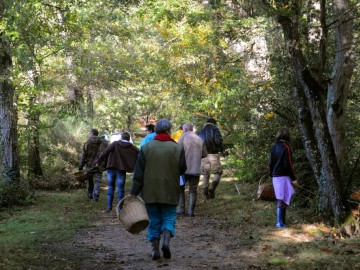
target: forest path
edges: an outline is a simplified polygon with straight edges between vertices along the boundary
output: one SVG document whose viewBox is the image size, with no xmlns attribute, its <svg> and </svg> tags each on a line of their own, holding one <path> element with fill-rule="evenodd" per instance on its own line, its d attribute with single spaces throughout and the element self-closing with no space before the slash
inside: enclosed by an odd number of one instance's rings
<svg viewBox="0 0 360 270">
<path fill-rule="evenodd" d="M 127 232 L 117 218 L 115 213 L 99 213 L 93 227 L 79 230 L 76 236 L 70 242 L 64 243 L 59 247 L 67 260 L 66 253 L 76 257 L 78 262 L 76 269 L 160 269 L 262 269 L 256 262 L 258 254 L 251 251 L 252 245 L 256 243 L 251 236 L 243 234 L 240 227 L 228 228 L 225 221 L 210 216 L 202 209 L 206 203 L 200 201 L 196 210 L 198 214 L 192 218 L 185 216 L 178 217 L 176 227 L 176 236 L 171 239 L 170 246 L 173 258 L 167 260 L 162 258 L 158 261 L 151 260 L 151 245 L 146 239 L 146 230 L 136 235 Z"/>
<path fill-rule="evenodd" d="M 219 186 L 216 198 L 206 201 L 199 196 L 194 217 L 181 216 L 177 218 L 176 231 L 175 237 L 171 239 L 170 246 L 172 256 L 170 260 L 162 258 L 154 262 L 151 257 L 151 245 L 146 239 L 147 234 L 146 230 L 136 235 L 128 233 L 118 219 L 115 212 L 108 213 L 104 212 L 106 191 L 102 192 L 101 199 L 94 207 L 94 220 L 91 226 L 77 230 L 75 236 L 62 242 L 46 242 L 39 245 L 42 260 L 32 260 L 28 269 L 44 270 L 49 269 L 61 269 L 103 270 L 108 269 L 131 270 L 141 270 L 164 269 L 168 270 L 209 269 L 309 269 L 360 269 L 360 242 L 358 237 L 354 239 L 336 239 L 332 237 L 332 228 L 316 221 L 316 216 L 310 208 L 295 208 L 291 205 L 287 214 L 288 229 L 275 229 L 275 202 L 255 201 L 256 191 L 256 184 L 239 183 L 240 195 L 236 192 L 232 178 L 224 178 Z"/>
</svg>

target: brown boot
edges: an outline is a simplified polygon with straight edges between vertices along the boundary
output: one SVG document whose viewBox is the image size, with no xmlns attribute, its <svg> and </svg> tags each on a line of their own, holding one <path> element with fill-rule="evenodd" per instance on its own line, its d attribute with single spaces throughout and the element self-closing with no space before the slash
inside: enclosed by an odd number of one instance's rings
<svg viewBox="0 0 360 270">
<path fill-rule="evenodd" d="M 159 244 L 160 240 L 155 238 L 151 240 L 152 246 L 152 259 L 154 260 L 156 260 L 160 259 L 160 255 Z"/>
<path fill-rule="evenodd" d="M 171 235 L 170 231 L 169 231 L 165 229 L 163 232 L 163 243 L 162 248 L 161 248 L 163 253 L 163 257 L 166 259 L 170 259 L 171 257 L 171 252 L 169 247 L 169 243 L 170 241 Z"/>
</svg>

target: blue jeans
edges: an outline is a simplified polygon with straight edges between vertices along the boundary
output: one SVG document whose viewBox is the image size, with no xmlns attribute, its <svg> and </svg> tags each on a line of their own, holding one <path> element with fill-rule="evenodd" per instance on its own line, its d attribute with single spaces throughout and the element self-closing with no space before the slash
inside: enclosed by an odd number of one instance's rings
<svg viewBox="0 0 360 270">
<path fill-rule="evenodd" d="M 119 202 L 124 196 L 125 192 L 124 190 L 126 178 L 126 171 L 113 169 L 107 169 L 108 187 L 108 209 L 112 209 L 112 203 L 115 191 L 115 183 L 117 183 L 118 189 L 118 198 L 117 202 Z"/>
<path fill-rule="evenodd" d="M 102 178 L 102 173 L 96 172 L 98 173 L 89 173 L 87 181 L 88 198 L 93 199 L 96 201 L 99 199 L 100 193 L 100 186 Z"/>
<path fill-rule="evenodd" d="M 148 228 L 148 242 L 155 238 L 160 239 L 161 234 L 165 229 L 171 232 L 171 236 L 175 236 L 176 213 L 176 206 L 166 204 L 156 203 L 152 203 L 150 204 L 146 204 L 146 208 L 148 213 L 150 222 Z"/>
</svg>

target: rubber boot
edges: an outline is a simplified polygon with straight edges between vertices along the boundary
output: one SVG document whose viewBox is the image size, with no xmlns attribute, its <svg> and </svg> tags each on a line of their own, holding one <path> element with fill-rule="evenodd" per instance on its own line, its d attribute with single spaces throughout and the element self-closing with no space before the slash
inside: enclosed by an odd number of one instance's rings
<svg viewBox="0 0 360 270">
<path fill-rule="evenodd" d="M 195 193 L 190 193 L 189 204 L 189 208 L 188 213 L 189 217 L 193 217 L 194 215 L 195 205 L 196 207 L 197 194 Z"/>
<path fill-rule="evenodd" d="M 110 212 L 112 209 L 113 201 L 113 197 L 115 196 L 111 195 L 107 195 L 107 212 Z"/>
<path fill-rule="evenodd" d="M 182 190 L 180 192 L 179 202 L 178 204 L 177 215 L 184 215 L 185 213 L 185 192 L 186 191 Z"/>
<path fill-rule="evenodd" d="M 277 213 L 276 211 L 277 215 L 276 224 L 276 228 L 286 228 L 286 226 L 284 225 L 282 220 L 284 208 L 277 208 Z"/>
<path fill-rule="evenodd" d="M 160 240 L 155 238 L 151 240 L 152 246 L 152 259 L 154 260 L 156 260 L 160 259 L 160 255 L 159 244 Z"/>
<path fill-rule="evenodd" d="M 163 257 L 166 259 L 170 259 L 171 257 L 171 253 L 169 245 L 170 240 L 171 236 L 171 232 L 165 229 L 163 232 L 163 241 L 162 248 L 161 248 L 163 253 Z"/>
<path fill-rule="evenodd" d="M 218 187 L 219 181 L 220 180 L 216 181 L 215 182 L 215 178 L 217 178 L 216 180 L 220 178 L 220 175 L 216 174 L 215 176 L 214 174 L 214 180 L 211 184 L 211 187 L 209 189 L 209 198 L 215 198 L 215 192 L 217 185 Z"/>
<path fill-rule="evenodd" d="M 283 207 L 285 208 L 281 208 L 283 209 L 282 212 L 281 218 L 283 225 L 286 225 L 286 207 Z"/>
<path fill-rule="evenodd" d="M 87 181 L 87 195 L 90 200 L 94 199 L 93 198 L 94 185 L 93 180 L 93 175 L 91 174 L 89 174 Z"/>
</svg>

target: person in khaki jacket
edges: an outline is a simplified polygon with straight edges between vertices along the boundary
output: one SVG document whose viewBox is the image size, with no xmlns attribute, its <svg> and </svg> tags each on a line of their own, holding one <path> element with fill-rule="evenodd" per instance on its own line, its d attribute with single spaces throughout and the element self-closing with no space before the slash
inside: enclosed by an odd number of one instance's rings
<svg viewBox="0 0 360 270">
<path fill-rule="evenodd" d="M 96 202 L 99 200 L 100 192 L 100 186 L 102 179 L 102 173 L 105 169 L 104 168 L 104 164 L 99 164 L 99 166 L 94 166 L 94 162 L 100 153 L 106 148 L 108 144 L 103 138 L 98 136 L 99 134 L 98 129 L 92 128 L 89 134 L 89 138 L 84 144 L 82 149 L 81 162 L 80 160 L 79 170 L 83 170 L 84 166 L 88 175 L 87 184 L 87 194 L 88 198 Z"/>
<path fill-rule="evenodd" d="M 193 218 L 196 205 L 197 197 L 197 190 L 200 178 L 201 173 L 200 168 L 202 158 L 207 157 L 207 151 L 204 143 L 202 139 L 197 135 L 193 131 L 193 125 L 189 123 L 185 123 L 182 128 L 183 130 L 183 134 L 179 140 L 179 144 L 184 148 L 187 167 L 185 174 L 185 184 L 188 184 L 189 188 L 189 206 L 187 214 Z M 185 192 L 185 185 L 180 186 L 180 195 L 177 213 L 179 215 L 185 215 L 185 203 L 186 199 Z"/>
</svg>

